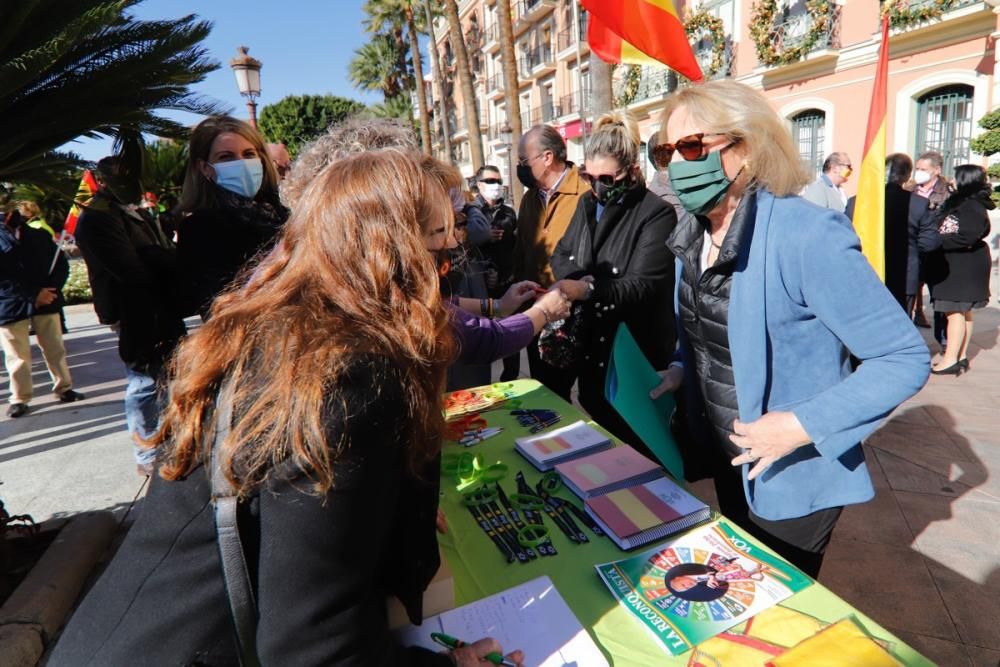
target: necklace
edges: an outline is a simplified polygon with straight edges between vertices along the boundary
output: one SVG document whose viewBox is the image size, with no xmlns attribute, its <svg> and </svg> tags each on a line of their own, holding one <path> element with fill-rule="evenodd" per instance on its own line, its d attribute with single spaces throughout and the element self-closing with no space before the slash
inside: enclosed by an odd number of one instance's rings
<svg viewBox="0 0 1000 667">
<path fill-rule="evenodd" d="M 721 244 L 717 244 L 714 240 L 712 240 L 710 236 L 710 242 L 713 248 L 717 250 L 721 250 Z"/>
</svg>

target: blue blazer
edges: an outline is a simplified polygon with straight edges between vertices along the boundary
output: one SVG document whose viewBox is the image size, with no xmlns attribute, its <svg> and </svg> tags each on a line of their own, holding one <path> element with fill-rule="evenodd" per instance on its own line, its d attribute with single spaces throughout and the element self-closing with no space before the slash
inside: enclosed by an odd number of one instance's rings
<svg viewBox="0 0 1000 667">
<path fill-rule="evenodd" d="M 929 374 L 930 354 L 923 339 L 861 253 L 859 240 L 845 215 L 815 205 L 797 196 L 779 197 L 759 189 L 752 242 L 740 252 L 732 281 L 728 319 L 728 334 L 741 422 L 753 422 L 769 411 L 793 411 L 813 441 L 782 458 L 752 482 L 746 478 L 750 465 L 743 465 L 744 490 L 754 514 L 770 520 L 801 517 L 821 509 L 864 502 L 875 496 L 860 444 L 899 404 L 923 388 Z M 850 358 L 852 354 L 863 363 L 852 372 Z M 682 357 L 690 355 L 690 347 L 682 340 Z M 685 363 L 690 384 L 693 363 Z"/>
</svg>

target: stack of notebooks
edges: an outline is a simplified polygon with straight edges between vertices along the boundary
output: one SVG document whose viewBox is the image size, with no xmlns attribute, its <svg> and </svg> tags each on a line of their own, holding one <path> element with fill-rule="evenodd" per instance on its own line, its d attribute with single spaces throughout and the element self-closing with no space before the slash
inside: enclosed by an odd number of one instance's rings
<svg viewBox="0 0 1000 667">
<path fill-rule="evenodd" d="M 540 471 L 549 471 L 558 464 L 608 449 L 613 445 L 608 437 L 582 421 L 577 421 L 567 426 L 534 436 L 515 438 L 515 449 Z"/>
<path fill-rule="evenodd" d="M 708 506 L 687 492 L 669 478 L 659 466 L 626 444 L 605 451 L 563 462 L 555 466 L 565 484 L 585 502 L 585 509 L 621 549 L 632 549 L 665 538 L 709 519 L 712 512 Z"/>
</svg>

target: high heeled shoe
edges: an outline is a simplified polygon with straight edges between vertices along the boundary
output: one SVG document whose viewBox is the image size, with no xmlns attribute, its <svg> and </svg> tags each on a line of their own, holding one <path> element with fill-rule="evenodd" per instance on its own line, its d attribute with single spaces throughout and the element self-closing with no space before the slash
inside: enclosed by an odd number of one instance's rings
<svg viewBox="0 0 1000 667">
<path fill-rule="evenodd" d="M 964 369 L 959 361 L 950 366 L 938 369 L 931 369 L 931 374 L 938 375 L 952 375 L 959 376 Z"/>
<path fill-rule="evenodd" d="M 970 364 L 968 358 L 960 359 L 959 358 L 958 363 L 961 367 L 963 372 L 968 372 L 970 369 Z"/>
</svg>

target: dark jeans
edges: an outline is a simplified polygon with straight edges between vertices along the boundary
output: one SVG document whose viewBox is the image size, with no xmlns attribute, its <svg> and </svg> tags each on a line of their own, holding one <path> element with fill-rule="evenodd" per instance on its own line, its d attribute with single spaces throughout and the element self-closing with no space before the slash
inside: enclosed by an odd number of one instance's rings
<svg viewBox="0 0 1000 667">
<path fill-rule="evenodd" d="M 743 488 L 742 476 L 739 468 L 730 465 L 728 456 L 720 454 L 715 462 L 714 484 L 722 513 L 812 578 L 818 578 L 826 548 L 843 507 L 822 509 L 802 517 L 773 521 L 755 515 L 749 508 Z"/>
</svg>

